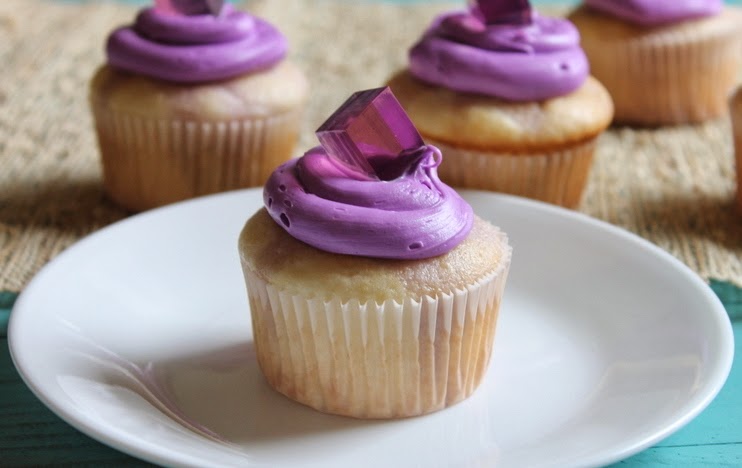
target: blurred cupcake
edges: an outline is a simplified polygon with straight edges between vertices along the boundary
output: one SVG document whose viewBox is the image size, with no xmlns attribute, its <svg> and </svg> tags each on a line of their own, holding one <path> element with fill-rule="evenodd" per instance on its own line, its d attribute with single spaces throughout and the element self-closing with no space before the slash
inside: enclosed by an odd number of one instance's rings
<svg viewBox="0 0 742 468">
<path fill-rule="evenodd" d="M 583 47 L 590 61 L 592 72 L 606 87 L 614 100 L 617 122 L 644 125 L 657 125 L 693 123 L 721 116 L 727 112 L 727 99 L 738 80 L 742 62 L 742 16 L 737 8 L 723 8 L 723 0 L 682 0 L 668 1 L 646 0 L 585 0 L 584 4 L 568 16 L 580 31 Z"/>
<path fill-rule="evenodd" d="M 742 87 L 740 87 L 732 97 L 730 101 L 730 108 L 733 136 L 734 149 L 736 157 L 737 191 L 737 196 L 738 208 L 742 213 Z"/>
<path fill-rule="evenodd" d="M 390 418 L 415 416 L 446 408 L 469 396 L 480 383 L 489 364 L 497 317 L 512 253 L 504 232 L 474 215 L 470 206 L 452 189 L 440 182 L 435 171 L 442 158 L 436 147 L 426 146 L 387 87 L 354 94 L 317 132 L 322 145 L 279 167 L 264 188 L 265 207 L 247 221 L 238 243 L 250 303 L 256 351 L 261 370 L 272 387 L 292 399 L 324 412 L 360 418 Z"/>
<path fill-rule="evenodd" d="M 446 160 L 439 169 L 442 180 L 454 186 L 503 192 L 529 197 L 569 207 L 578 206 L 591 165 L 597 137 L 610 124 L 613 110 L 610 97 L 600 83 L 589 76 L 587 59 L 579 45 L 579 33 L 567 20 L 543 17 L 531 10 L 528 2 L 496 1 L 481 1 L 469 11 L 446 13 L 437 18 L 418 43 L 411 49 L 409 69 L 392 76 L 389 84 L 427 142 L 440 148 Z"/>
<path fill-rule="evenodd" d="M 267 22 L 221 3 L 195 0 L 165 0 L 139 12 L 134 25 L 118 28 L 109 37 L 106 49 L 107 63 L 100 68 L 92 79 L 89 96 L 102 158 L 105 189 L 111 198 L 128 209 L 137 211 L 204 194 L 263 184 L 274 167 L 290 157 L 297 138 L 308 87 L 306 79 L 297 67 L 285 59 L 287 46 L 284 36 Z"/>
</svg>

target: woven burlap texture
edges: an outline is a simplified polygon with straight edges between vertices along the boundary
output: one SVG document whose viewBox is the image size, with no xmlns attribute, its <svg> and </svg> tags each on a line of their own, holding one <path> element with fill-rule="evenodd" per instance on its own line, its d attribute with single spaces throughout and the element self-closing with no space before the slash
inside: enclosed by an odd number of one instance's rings
<svg viewBox="0 0 742 468">
<path fill-rule="evenodd" d="M 96 1 L 78 4 L 32 0 L 2 0 L 0 10 L 0 290 L 20 291 L 43 265 L 80 237 L 128 215 L 106 199 L 102 191 L 98 155 L 86 100 L 87 82 L 102 60 L 106 35 L 117 25 L 131 21 L 135 14 L 134 7 Z M 734 210 L 733 152 L 728 119 L 702 125 L 651 130 L 613 129 L 602 137 L 580 211 L 633 231 L 669 251 L 704 277 L 728 280 L 742 286 L 742 218 Z M 314 87 L 299 148 L 315 145 L 313 129 L 353 91 L 378 86 L 406 61 L 406 51 L 436 12 L 452 7 L 442 3 L 406 5 L 353 1 L 251 0 L 247 7 L 274 22 L 289 36 L 292 57 L 305 69 Z"/>
</svg>

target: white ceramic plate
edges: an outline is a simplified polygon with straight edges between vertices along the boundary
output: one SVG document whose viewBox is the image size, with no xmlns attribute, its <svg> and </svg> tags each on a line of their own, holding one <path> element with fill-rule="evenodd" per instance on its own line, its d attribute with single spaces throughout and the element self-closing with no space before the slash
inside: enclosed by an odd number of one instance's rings
<svg viewBox="0 0 742 468">
<path fill-rule="evenodd" d="M 606 464 L 627 457 L 671 434 L 698 414 L 715 396 L 729 373 L 733 354 L 733 339 L 728 317 L 715 295 L 695 274 L 665 252 L 627 232 L 576 213 L 519 198 L 483 193 L 465 193 L 478 214 L 505 229 L 515 249 L 490 370 L 483 385 L 470 399 L 450 409 L 427 416 L 399 421 L 363 421 L 324 415 L 290 401 L 270 390 L 261 377 L 253 354 L 248 307 L 235 243 L 243 222 L 262 204 L 260 191 L 248 190 L 198 199 L 136 216 L 95 233 L 53 260 L 25 289 L 11 315 L 10 341 L 13 358 L 26 383 L 47 406 L 82 432 L 123 451 L 159 464 L 193 466 L 320 466 L 324 467 L 469 466 L 585 466 Z"/>
</svg>

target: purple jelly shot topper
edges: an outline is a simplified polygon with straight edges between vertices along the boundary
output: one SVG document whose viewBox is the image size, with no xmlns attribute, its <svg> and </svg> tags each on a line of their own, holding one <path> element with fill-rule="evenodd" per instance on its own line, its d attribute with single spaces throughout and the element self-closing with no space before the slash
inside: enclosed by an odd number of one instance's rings
<svg viewBox="0 0 742 468">
<path fill-rule="evenodd" d="M 485 23 L 490 24 L 496 24 L 501 23 L 525 25 L 532 23 L 532 9 L 529 0 L 476 0 L 472 6 L 472 10 L 480 14 Z"/>
<path fill-rule="evenodd" d="M 356 92 L 329 117 L 317 130 L 316 134 L 322 146 L 330 156 L 372 179 L 377 179 L 376 173 L 369 162 L 370 157 L 395 158 L 405 151 L 417 149 L 424 145 L 424 141 L 396 98 L 388 87 L 379 88 Z"/>
<path fill-rule="evenodd" d="M 211 14 L 215 16 L 219 15 L 224 5 L 225 0 L 154 0 L 155 8 L 161 11 L 174 14 L 187 15 Z"/>
</svg>

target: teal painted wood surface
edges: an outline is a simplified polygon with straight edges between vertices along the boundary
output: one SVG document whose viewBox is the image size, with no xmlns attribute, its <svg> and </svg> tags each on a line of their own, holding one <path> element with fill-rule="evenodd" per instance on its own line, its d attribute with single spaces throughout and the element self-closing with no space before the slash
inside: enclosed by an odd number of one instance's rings
<svg viewBox="0 0 742 468">
<path fill-rule="evenodd" d="M 61 464 L 81 465 L 150 466 L 146 463 L 135 459 L 90 439 L 67 424 L 45 407 L 24 384 L 11 362 L 4 326 L 0 328 L 0 466 L 56 465 Z M 615 465 L 622 468 L 725 466 L 742 466 L 742 289 L 728 283 L 712 281 L 711 286 L 723 302 L 732 320 L 735 339 L 735 362 L 726 385 L 709 407 L 687 426 L 657 445 Z M 0 294 L 0 327 L 3 316 L 7 319 L 17 294 L 5 292 Z"/>
<path fill-rule="evenodd" d="M 614 465 L 614 467 L 629 468 L 648 468 L 663 467 L 674 468 L 691 467 L 695 468 L 704 467 L 742 467 L 742 444 L 725 444 L 727 445 L 668 447 L 653 447 L 625 461 Z"/>
<path fill-rule="evenodd" d="M 19 466 L 67 465 L 78 466 L 149 466 L 149 465 L 97 442 L 77 431 L 55 415 L 40 402 L 23 383 L 12 364 L 6 338 L 0 338 L 0 466 L 12 467 Z"/>
</svg>

